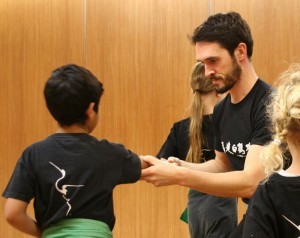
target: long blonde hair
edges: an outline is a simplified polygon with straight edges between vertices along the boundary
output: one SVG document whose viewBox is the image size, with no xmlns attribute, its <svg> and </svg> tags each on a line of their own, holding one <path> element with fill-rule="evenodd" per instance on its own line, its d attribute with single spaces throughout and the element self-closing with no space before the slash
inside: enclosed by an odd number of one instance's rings
<svg viewBox="0 0 300 238">
<path fill-rule="evenodd" d="M 274 91 L 271 102 L 268 108 L 268 114 L 271 120 L 271 125 L 273 132 L 273 140 L 266 146 L 261 155 L 261 162 L 263 163 L 267 177 L 271 175 L 273 172 L 281 170 L 284 164 L 284 152 L 288 151 L 287 138 L 291 139 L 294 143 L 300 147 L 300 64 L 294 64 L 289 67 L 289 69 L 281 74 L 277 82 L 277 90 Z"/>
<path fill-rule="evenodd" d="M 190 145 L 186 159 L 186 161 L 196 163 L 200 163 L 202 156 L 202 143 L 206 143 L 205 139 L 202 134 L 203 110 L 203 103 L 201 99 L 201 95 L 211 92 L 215 89 L 210 79 L 205 76 L 205 72 L 204 65 L 200 62 L 195 64 L 192 70 L 190 81 L 191 89 L 192 87 L 193 93 L 192 98 L 190 106 L 190 120 L 191 118 L 189 129 L 189 135 Z"/>
</svg>

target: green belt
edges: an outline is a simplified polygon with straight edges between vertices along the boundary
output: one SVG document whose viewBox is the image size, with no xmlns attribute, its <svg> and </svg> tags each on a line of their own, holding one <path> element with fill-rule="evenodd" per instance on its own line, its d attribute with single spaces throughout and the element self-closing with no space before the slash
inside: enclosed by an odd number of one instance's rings
<svg viewBox="0 0 300 238">
<path fill-rule="evenodd" d="M 83 238 L 81 237 L 90 238 L 112 238 L 112 233 L 107 224 L 103 222 L 95 220 L 89 219 L 73 218 L 75 219 L 65 219 L 51 226 L 45 230 L 43 231 L 42 238 L 74 238 L 78 237 Z"/>
<path fill-rule="evenodd" d="M 180 217 L 180 219 L 186 223 L 188 223 L 188 209 L 186 208 L 182 213 Z"/>
</svg>

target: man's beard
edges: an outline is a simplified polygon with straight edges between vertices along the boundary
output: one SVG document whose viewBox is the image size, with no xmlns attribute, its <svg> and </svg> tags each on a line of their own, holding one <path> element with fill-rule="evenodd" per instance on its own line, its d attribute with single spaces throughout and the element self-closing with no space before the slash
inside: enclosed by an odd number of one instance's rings
<svg viewBox="0 0 300 238">
<path fill-rule="evenodd" d="M 233 67 L 231 71 L 227 74 L 225 76 L 223 79 L 223 80 L 225 84 L 223 87 L 217 88 L 216 87 L 216 92 L 220 94 L 222 94 L 230 90 L 240 78 L 241 72 L 241 68 L 237 63 L 237 62 L 235 58 L 233 58 Z"/>
</svg>

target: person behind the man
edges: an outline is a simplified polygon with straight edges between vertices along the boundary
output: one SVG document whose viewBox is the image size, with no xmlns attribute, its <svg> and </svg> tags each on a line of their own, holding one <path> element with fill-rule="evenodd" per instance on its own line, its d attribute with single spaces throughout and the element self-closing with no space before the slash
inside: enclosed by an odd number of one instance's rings
<svg viewBox="0 0 300 238">
<path fill-rule="evenodd" d="M 216 159 L 200 164 L 193 164 L 170 157 L 170 162 L 175 162 L 182 166 L 175 166 L 156 159 L 151 156 L 143 156 L 143 160 L 152 165 L 154 165 L 142 171 L 142 179 L 157 186 L 177 184 L 181 185 L 210 194 L 226 197 L 234 197 L 251 198 L 258 184 L 264 177 L 264 171 L 259 162 L 259 154 L 263 146 L 271 139 L 266 114 L 266 102 L 272 86 L 259 79 L 251 62 L 253 47 L 253 41 L 250 29 L 246 21 L 237 12 L 230 12 L 225 14 L 221 13 L 210 16 L 205 22 L 195 29 L 194 33 L 191 37 L 191 41 L 195 46 L 196 60 L 205 64 L 205 75 L 211 79 L 218 93 L 230 93 L 214 108 L 213 117 L 216 136 L 215 145 Z"/>
<path fill-rule="evenodd" d="M 194 163 L 201 163 L 215 158 L 214 143 L 214 133 L 212 115 L 214 106 L 224 98 L 226 94 L 221 95 L 217 93 L 210 79 L 205 76 L 204 65 L 198 61 L 193 68 L 190 79 L 190 85 L 192 90 L 192 94 L 189 113 L 189 117 L 179 121 L 175 122 L 166 140 L 157 155 L 158 158 L 176 157 L 179 159 Z M 181 219 L 187 222 L 189 226 L 190 238 L 209 238 L 214 237 L 223 238 L 227 238 L 237 226 L 238 217 L 237 214 L 237 199 L 220 197 L 211 195 L 190 189 L 188 195 L 188 201 L 187 208 L 182 214 Z"/>
</svg>

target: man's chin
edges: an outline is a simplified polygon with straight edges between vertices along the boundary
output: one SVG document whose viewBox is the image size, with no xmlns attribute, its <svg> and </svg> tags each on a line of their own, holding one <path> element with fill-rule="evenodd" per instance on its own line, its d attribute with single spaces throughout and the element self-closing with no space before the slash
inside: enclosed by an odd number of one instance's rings
<svg viewBox="0 0 300 238">
<path fill-rule="evenodd" d="M 229 91 L 229 88 L 225 87 L 216 87 L 215 89 L 217 93 L 222 94 L 223 94 Z"/>
<path fill-rule="evenodd" d="M 222 84 L 220 84 L 220 80 L 212 80 L 212 82 L 213 86 L 217 89 L 222 88 Z M 224 85 L 223 84 L 223 86 L 224 86 Z"/>
<path fill-rule="evenodd" d="M 216 91 L 223 90 L 224 89 L 224 85 L 217 84 L 219 83 L 217 81 L 213 81 L 212 83 L 215 88 Z"/>
</svg>

